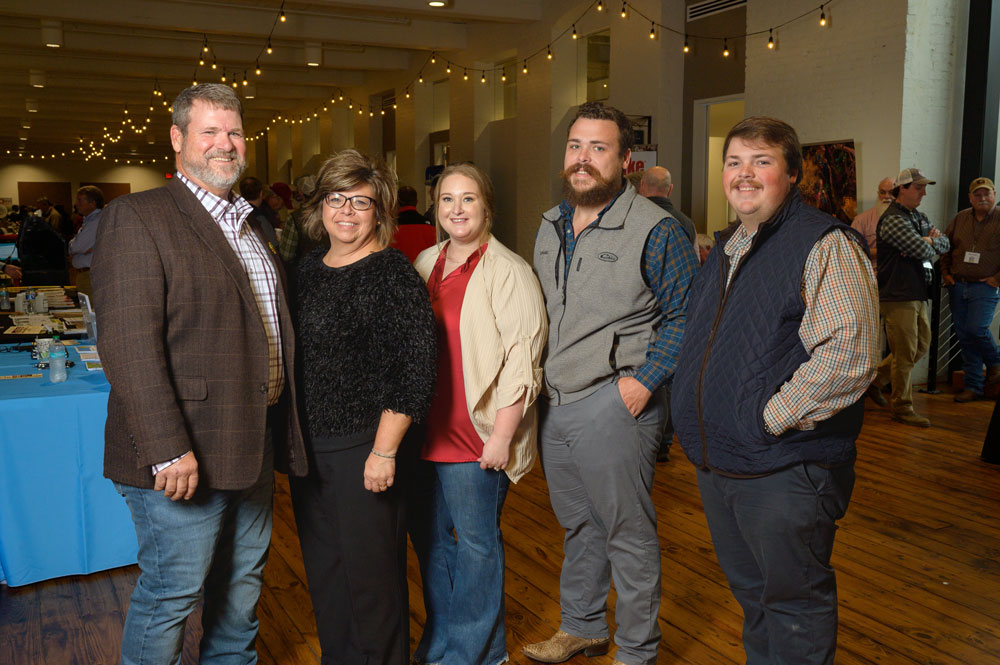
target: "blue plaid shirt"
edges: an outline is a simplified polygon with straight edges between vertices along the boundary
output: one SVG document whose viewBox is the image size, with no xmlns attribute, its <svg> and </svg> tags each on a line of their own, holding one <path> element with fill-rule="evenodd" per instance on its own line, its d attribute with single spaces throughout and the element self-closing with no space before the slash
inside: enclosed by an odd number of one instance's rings
<svg viewBox="0 0 1000 665">
<path fill-rule="evenodd" d="M 654 391 L 672 378 L 680 348 L 684 327 L 689 285 L 699 265 L 693 246 L 678 221 L 665 216 L 650 232 L 644 249 L 642 271 L 646 283 L 655 294 L 662 316 L 661 322 L 647 351 L 645 361 L 634 376 L 649 391 Z M 577 238 L 573 230 L 574 209 L 564 201 L 560 205 L 565 244 L 565 268 L 564 279 L 568 279 Z M 596 226 L 621 193 L 604 207 L 588 228 Z"/>
</svg>

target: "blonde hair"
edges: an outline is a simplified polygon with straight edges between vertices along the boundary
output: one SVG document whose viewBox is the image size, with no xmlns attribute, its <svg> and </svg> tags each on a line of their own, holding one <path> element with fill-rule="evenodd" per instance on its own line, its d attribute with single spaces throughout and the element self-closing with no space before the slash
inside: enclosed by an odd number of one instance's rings
<svg viewBox="0 0 1000 665">
<path fill-rule="evenodd" d="M 372 187 L 376 225 L 376 240 L 381 248 L 389 247 L 396 231 L 397 176 L 381 159 L 370 157 L 352 149 L 347 149 L 335 154 L 324 162 L 316 177 L 316 189 L 304 206 L 303 233 L 313 241 L 322 242 L 327 236 L 323 223 L 323 208 L 326 196 L 331 193 L 347 191 L 366 184 Z"/>
<path fill-rule="evenodd" d="M 495 216 L 495 191 L 490 178 L 484 171 L 474 164 L 467 162 L 448 166 L 440 174 L 434 189 L 434 220 L 438 238 L 446 238 L 447 234 L 440 225 L 439 216 L 441 208 L 438 201 L 442 184 L 446 178 L 452 175 L 462 175 L 474 181 L 478 187 L 485 209 L 485 215 L 484 224 L 478 239 L 481 242 L 485 240 L 491 232 L 493 220 Z"/>
</svg>

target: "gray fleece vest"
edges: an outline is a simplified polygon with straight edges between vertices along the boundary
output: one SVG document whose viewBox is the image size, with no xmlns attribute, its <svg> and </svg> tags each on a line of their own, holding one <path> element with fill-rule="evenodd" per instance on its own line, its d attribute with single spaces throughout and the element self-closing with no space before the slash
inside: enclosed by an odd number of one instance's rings
<svg viewBox="0 0 1000 665">
<path fill-rule="evenodd" d="M 550 324 L 546 357 L 544 363 L 546 394 L 554 404 L 566 404 L 586 397 L 620 376 L 632 376 L 645 361 L 647 351 L 661 318 L 656 298 L 642 274 L 643 253 L 650 231 L 666 216 L 661 208 L 641 197 L 630 184 L 593 226 L 584 229 L 578 236 L 569 272 L 566 278 L 563 221 L 558 205 L 544 213 L 534 248 L 534 267 L 542 287 Z"/>
</svg>

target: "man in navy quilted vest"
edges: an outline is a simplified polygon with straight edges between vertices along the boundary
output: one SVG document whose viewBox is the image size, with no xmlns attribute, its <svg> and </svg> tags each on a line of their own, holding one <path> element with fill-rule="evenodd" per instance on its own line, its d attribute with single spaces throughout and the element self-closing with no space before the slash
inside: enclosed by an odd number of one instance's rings
<svg viewBox="0 0 1000 665">
<path fill-rule="evenodd" d="M 685 453 L 696 466 L 700 492 L 719 563 L 744 614 L 743 638 L 748 665 L 833 664 L 836 646 L 837 618 L 836 580 L 830 562 L 837 520 L 845 514 L 854 484 L 855 443 L 863 420 L 863 395 L 874 374 L 878 353 L 878 296 L 864 238 L 850 227 L 804 203 L 796 186 L 802 170 L 801 148 L 794 128 L 778 119 L 752 116 L 730 130 L 723 147 L 723 184 L 729 204 L 737 211 L 738 222 L 718 234 L 716 244 L 692 284 L 686 326 L 673 385 L 672 408 L 676 430 Z"/>
</svg>

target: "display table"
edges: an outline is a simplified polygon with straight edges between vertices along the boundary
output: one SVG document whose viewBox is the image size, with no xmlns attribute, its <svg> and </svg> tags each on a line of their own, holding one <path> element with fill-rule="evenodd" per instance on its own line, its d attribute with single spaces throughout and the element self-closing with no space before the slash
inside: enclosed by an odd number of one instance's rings
<svg viewBox="0 0 1000 665">
<path fill-rule="evenodd" d="M 74 348 L 69 346 L 69 358 L 77 364 L 67 370 L 70 378 L 64 383 L 51 384 L 47 371 L 34 368 L 29 352 L 0 352 L 0 376 L 42 373 L 42 378 L 0 379 L 0 578 L 13 587 L 64 575 L 83 574 L 136 563 L 137 539 L 125 501 L 103 475 L 104 431 L 109 385 L 102 371 L 87 371 Z"/>
</svg>

